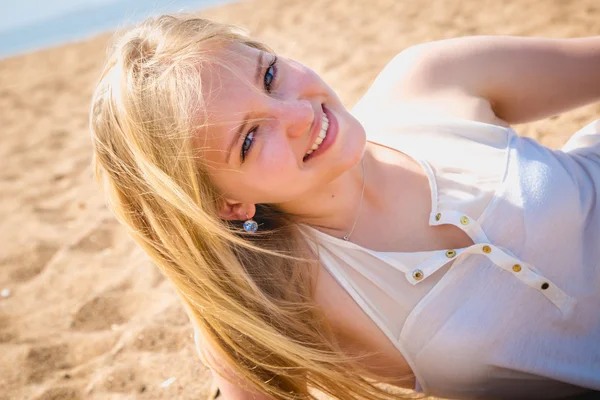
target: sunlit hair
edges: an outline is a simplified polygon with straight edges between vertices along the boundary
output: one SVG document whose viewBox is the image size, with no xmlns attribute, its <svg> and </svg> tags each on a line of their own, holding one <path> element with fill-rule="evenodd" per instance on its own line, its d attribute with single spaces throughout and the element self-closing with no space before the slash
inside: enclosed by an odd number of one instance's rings
<svg viewBox="0 0 600 400">
<path fill-rule="evenodd" d="M 311 387 L 340 399 L 398 399 L 398 394 L 392 395 L 378 385 L 386 379 L 370 374 L 360 366 L 360 355 L 345 354 L 340 348 L 327 321 L 313 301 L 309 271 L 314 269 L 316 257 L 306 250 L 308 241 L 291 218 L 270 205 L 257 205 L 257 221 L 260 225 L 260 233 L 248 234 L 241 229 L 241 223 L 224 221 L 218 217 L 219 191 L 212 183 L 192 138 L 203 128 L 201 115 L 204 110 L 200 69 L 211 62 L 215 51 L 235 42 L 271 53 L 266 46 L 249 38 L 237 28 L 187 15 L 149 18 L 116 40 L 92 100 L 90 129 L 92 134 L 94 171 L 107 197 L 108 205 L 136 242 L 143 248 L 166 277 L 171 281 L 203 338 L 211 343 L 220 360 L 257 389 L 277 399 L 315 399 Z"/>
</svg>

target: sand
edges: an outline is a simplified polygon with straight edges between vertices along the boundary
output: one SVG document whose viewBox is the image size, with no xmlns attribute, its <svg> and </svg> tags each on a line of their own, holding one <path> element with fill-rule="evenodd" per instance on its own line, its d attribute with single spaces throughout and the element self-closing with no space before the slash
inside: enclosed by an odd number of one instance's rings
<svg viewBox="0 0 600 400">
<path fill-rule="evenodd" d="M 0 287 L 8 297 L 0 297 L 0 399 L 203 399 L 210 395 L 211 379 L 195 354 L 191 327 L 169 284 L 107 211 L 91 173 L 88 110 L 91 94 L 102 67 L 108 34 L 78 43 L 70 44 L 0 61 Z M 310 66 L 335 88 L 348 107 L 364 93 L 380 69 L 398 52 L 413 44 L 443 38 L 477 34 L 497 34 L 560 37 L 592 35 L 600 33 L 600 6 L 596 0 L 493 0 L 382 0 L 356 1 L 334 0 L 255 0 L 204 11 L 202 15 L 243 26 L 278 51 Z M 537 123 L 516 127 L 519 133 L 530 136 L 554 148 L 562 145 L 573 132 L 600 115 L 600 108 L 597 104 Z"/>
</svg>

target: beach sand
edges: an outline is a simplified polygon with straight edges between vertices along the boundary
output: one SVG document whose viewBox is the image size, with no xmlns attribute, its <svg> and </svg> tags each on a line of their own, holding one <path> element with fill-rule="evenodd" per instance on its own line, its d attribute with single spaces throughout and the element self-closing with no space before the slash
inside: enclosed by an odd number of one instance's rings
<svg viewBox="0 0 600 400">
<path fill-rule="evenodd" d="M 0 399 L 205 399 L 210 393 L 211 379 L 195 353 L 191 326 L 170 285 L 108 212 L 92 175 L 88 112 L 91 95 L 104 61 L 108 34 L 79 43 L 70 44 L 0 61 L 0 225 L 0 289 L 6 289 L 0 299 Z M 477 34 L 496 34 L 559 37 L 592 35 L 600 33 L 600 6 L 596 0 L 493 0 L 382 0 L 356 1 L 334 0 L 257 0 L 210 9 L 201 15 L 240 25 L 279 52 L 309 65 L 333 86 L 348 107 L 356 102 L 383 66 L 402 49 L 423 41 Z M 563 144 L 573 132 L 600 115 L 600 108 L 597 104 L 540 122 L 516 127 L 518 132 L 555 148 Z"/>
</svg>

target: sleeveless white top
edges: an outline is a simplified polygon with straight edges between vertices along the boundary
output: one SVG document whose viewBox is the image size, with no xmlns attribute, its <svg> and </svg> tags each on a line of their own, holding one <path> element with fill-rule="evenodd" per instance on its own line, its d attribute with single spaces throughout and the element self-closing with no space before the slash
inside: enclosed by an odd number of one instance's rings
<svg viewBox="0 0 600 400">
<path fill-rule="evenodd" d="M 382 122 L 365 124 L 369 140 L 403 152 L 418 161 L 428 176 L 431 193 L 430 225 L 453 224 L 468 234 L 475 244 L 466 248 L 408 253 L 374 251 L 328 235 L 305 225 L 301 228 L 318 240 L 313 244 L 326 268 L 405 357 L 417 379 L 417 389 L 429 395 L 459 399 L 524 398 L 558 398 L 600 388 L 600 151 L 600 120 L 575 133 L 562 150 L 552 150 L 529 138 L 518 136 L 512 129 L 473 121 L 448 119 L 435 122 L 392 124 Z"/>
</svg>

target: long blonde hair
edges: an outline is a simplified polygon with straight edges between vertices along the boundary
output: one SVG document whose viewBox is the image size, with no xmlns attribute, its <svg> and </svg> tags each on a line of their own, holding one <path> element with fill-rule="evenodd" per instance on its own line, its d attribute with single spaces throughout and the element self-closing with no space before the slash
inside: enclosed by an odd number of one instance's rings
<svg viewBox="0 0 600 400">
<path fill-rule="evenodd" d="M 222 359 L 255 388 L 277 399 L 315 399 L 310 387 L 340 399 L 386 399 L 399 398 L 381 389 L 377 383 L 386 381 L 360 367 L 360 356 L 345 354 L 336 341 L 331 327 L 312 299 L 310 270 L 317 260 L 305 251 L 307 242 L 292 219 L 271 205 L 257 205 L 257 217 L 262 233 L 251 235 L 244 233 L 238 224 L 219 219 L 217 209 L 220 193 L 209 178 L 206 167 L 195 152 L 192 138 L 199 128 L 196 116 L 203 103 L 199 67 L 210 60 L 210 49 L 230 43 L 239 43 L 270 52 L 268 47 L 249 38 L 235 27 L 183 14 L 148 19 L 124 34 L 116 41 L 93 98 L 90 125 L 93 143 L 93 161 L 96 177 L 104 190 L 108 204 L 118 219 L 174 286 L 189 312 L 192 320 Z"/>
</svg>

